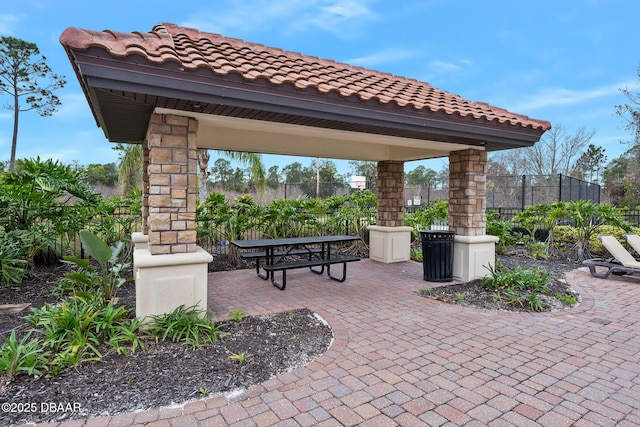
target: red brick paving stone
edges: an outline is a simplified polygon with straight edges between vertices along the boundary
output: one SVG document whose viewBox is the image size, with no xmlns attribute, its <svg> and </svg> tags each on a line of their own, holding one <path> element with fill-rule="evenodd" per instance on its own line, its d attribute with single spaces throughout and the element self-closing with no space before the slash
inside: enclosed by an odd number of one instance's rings
<svg viewBox="0 0 640 427">
<path fill-rule="evenodd" d="M 160 420 L 149 423 L 144 426 L 148 427 L 170 427 L 171 425 L 167 419 L 162 419 L 164 420 Z M 225 424 L 227 423 L 223 424 L 221 425 L 227 425 Z"/>
<path fill-rule="evenodd" d="M 148 410 L 136 413 L 134 419 L 134 423 L 141 424 L 145 424 L 159 419 L 159 413 L 160 413 L 158 409 L 151 409 L 153 410 Z"/>
<path fill-rule="evenodd" d="M 252 419 L 256 424 L 257 426 L 262 427 L 270 426 L 275 424 L 279 422 L 280 418 L 274 413 L 270 411 L 267 411 L 253 417 Z"/>
<path fill-rule="evenodd" d="M 194 415 L 196 419 L 200 421 L 203 420 L 209 419 L 217 416 L 221 416 L 219 410 L 217 409 L 207 409 L 207 410 L 195 413 Z"/>
<path fill-rule="evenodd" d="M 112 416 L 110 421 L 108 425 L 114 427 L 125 426 L 129 426 L 133 424 L 135 419 L 136 415 L 135 413 L 129 413 L 125 414 L 121 414 Z M 63 427 L 67 427 L 66 425 Z"/>
<path fill-rule="evenodd" d="M 314 426 L 318 423 L 317 422 L 313 416 L 308 413 L 302 413 L 295 416 L 294 419 L 298 424 L 299 425 L 303 427 L 309 427 Z"/>
<path fill-rule="evenodd" d="M 567 417 L 556 412 L 548 412 L 540 417 L 537 421 L 542 425 L 551 426 L 557 427 L 572 426 L 574 421 Z"/>
<path fill-rule="evenodd" d="M 214 416 L 202 419 L 198 421 L 198 427 L 227 427 L 227 423 L 222 415 L 214 415 Z"/>
<path fill-rule="evenodd" d="M 328 419 L 317 424 L 318 427 L 343 427 L 341 423 L 334 419 Z"/>
<path fill-rule="evenodd" d="M 459 410 L 448 404 L 438 405 L 433 411 L 450 421 L 457 425 L 462 425 L 471 420 L 471 418 L 465 413 Z"/>
<path fill-rule="evenodd" d="M 467 413 L 472 419 L 480 421 L 487 424 L 501 416 L 502 412 L 495 408 L 487 404 L 483 404 L 478 406 L 477 406 L 467 412 Z"/>
<path fill-rule="evenodd" d="M 370 419 L 375 417 L 381 414 L 380 410 L 370 403 L 366 403 L 354 408 L 354 411 L 364 419 Z"/>
<path fill-rule="evenodd" d="M 441 426 L 448 422 L 448 420 L 440 415 L 433 411 L 429 411 L 417 417 L 424 422 L 429 426 Z"/>
<path fill-rule="evenodd" d="M 537 420 L 542 414 L 543 416 L 543 412 L 529 405 L 525 404 L 521 404 L 512 409 L 516 412 L 532 420 Z"/>
<path fill-rule="evenodd" d="M 282 420 L 292 418 L 299 413 L 300 413 L 296 407 L 289 400 L 285 399 L 280 399 L 279 401 L 273 402 L 268 405 L 271 410 Z"/>
<path fill-rule="evenodd" d="M 197 426 L 198 424 L 197 420 L 193 414 L 189 414 L 191 415 L 184 415 L 180 417 L 173 418 L 169 421 L 172 427 L 188 427 Z"/>
<path fill-rule="evenodd" d="M 300 413 L 304 413 L 312 410 L 318 407 L 319 403 L 314 400 L 314 399 L 310 397 L 305 397 L 307 398 L 300 399 L 292 402 L 293 404 Z"/>
<path fill-rule="evenodd" d="M 77 420 L 71 420 L 65 421 L 59 424 L 60 427 L 79 427 L 84 425 L 85 424 L 85 420 L 79 419 Z"/>
<path fill-rule="evenodd" d="M 405 427 L 419 427 L 424 426 L 424 422 L 414 415 L 407 413 L 403 413 L 393 419 L 393 421 L 397 423 L 398 426 Z"/>
<path fill-rule="evenodd" d="M 344 404 L 351 408 L 355 408 L 365 403 L 367 403 L 373 400 L 373 397 L 365 391 L 357 391 L 355 392 L 343 397 L 341 400 Z"/>
<path fill-rule="evenodd" d="M 205 400 L 200 400 L 192 402 L 185 404 L 183 408 L 183 413 L 186 414 L 203 411 L 207 409 L 206 403 Z"/>
<path fill-rule="evenodd" d="M 110 421 L 110 417 L 99 417 L 95 418 L 90 418 L 84 423 L 84 427 L 106 427 L 108 426 Z M 136 421 L 135 423 L 141 423 L 137 421 Z"/>
<path fill-rule="evenodd" d="M 507 396 L 500 395 L 493 398 L 487 402 L 487 404 L 503 412 L 507 412 L 511 410 L 520 403 L 516 400 Z"/>
<path fill-rule="evenodd" d="M 237 422 L 248 418 L 249 416 L 246 410 L 239 404 L 234 404 L 229 406 L 223 407 L 220 409 L 220 413 L 228 424 L 232 424 Z"/>
<path fill-rule="evenodd" d="M 346 426 L 352 426 L 357 425 L 363 421 L 362 417 L 352 409 L 344 405 L 342 405 L 328 411 L 331 415 L 343 425 Z"/>
<path fill-rule="evenodd" d="M 392 419 L 386 416 L 381 414 L 373 418 L 363 421 L 360 425 L 360 427 L 394 427 L 398 424 Z"/>
<path fill-rule="evenodd" d="M 367 388 L 364 390 L 368 393 L 373 397 L 376 398 L 383 396 L 396 390 L 392 385 L 382 382 L 381 382 Z"/>
<path fill-rule="evenodd" d="M 556 427 L 561 427 L 554 424 L 545 424 L 536 422 L 529 419 L 521 415 L 514 412 L 509 412 L 504 414 L 501 419 L 508 422 L 511 427 L 537 427 L 541 425 L 543 426 Z"/>
</svg>

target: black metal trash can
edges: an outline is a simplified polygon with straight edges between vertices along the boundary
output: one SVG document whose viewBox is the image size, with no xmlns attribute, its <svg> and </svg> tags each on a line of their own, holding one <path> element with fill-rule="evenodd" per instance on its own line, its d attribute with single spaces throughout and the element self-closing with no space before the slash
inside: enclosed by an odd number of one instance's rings
<svg viewBox="0 0 640 427">
<path fill-rule="evenodd" d="M 420 231 L 422 246 L 423 270 L 424 280 L 434 282 L 445 282 L 452 281 L 453 277 L 453 249 L 455 232 L 451 231 L 432 230 Z"/>
</svg>

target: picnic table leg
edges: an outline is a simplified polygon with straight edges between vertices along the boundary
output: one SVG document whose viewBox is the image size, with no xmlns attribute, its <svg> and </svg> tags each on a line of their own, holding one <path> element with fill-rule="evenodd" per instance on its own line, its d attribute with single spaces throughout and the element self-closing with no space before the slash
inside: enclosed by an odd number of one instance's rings
<svg viewBox="0 0 640 427">
<path fill-rule="evenodd" d="M 342 277 L 340 278 L 333 276 L 330 272 L 330 265 L 327 266 L 327 272 L 330 279 L 340 282 L 344 282 L 346 280 L 347 266 L 347 262 L 343 263 L 343 268 Z"/>
<path fill-rule="evenodd" d="M 286 286 L 286 269 L 285 269 L 281 271 L 283 276 L 282 280 L 282 284 L 277 283 L 274 278 L 275 271 L 271 271 L 271 281 L 272 285 L 281 290 L 285 290 Z"/>
<path fill-rule="evenodd" d="M 314 270 L 314 268 L 313 267 L 309 267 L 310 271 L 317 274 L 323 274 L 325 266 L 323 265 L 322 265 L 320 270 Z M 325 257 L 325 243 L 322 243 L 321 246 L 322 247 L 320 256 L 323 260 Z M 313 256 L 313 255 L 310 251 L 309 256 L 309 261 L 311 261 Z"/>
<path fill-rule="evenodd" d="M 263 274 L 260 272 L 260 257 L 257 257 L 256 260 L 256 273 L 258 277 L 264 280 L 268 280 L 269 278 L 269 273 Z"/>
</svg>

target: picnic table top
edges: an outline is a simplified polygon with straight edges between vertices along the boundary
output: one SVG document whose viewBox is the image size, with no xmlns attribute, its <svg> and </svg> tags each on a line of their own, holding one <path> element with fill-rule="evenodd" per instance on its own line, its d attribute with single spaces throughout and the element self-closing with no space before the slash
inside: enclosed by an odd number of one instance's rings
<svg viewBox="0 0 640 427">
<path fill-rule="evenodd" d="M 233 240 L 229 243 L 242 249 L 253 248 L 260 248 L 284 246 L 329 243 L 344 242 L 360 240 L 362 239 L 358 236 L 342 235 L 328 235 L 324 236 L 310 236 L 304 237 L 282 238 L 273 239 L 269 238 L 265 239 L 245 240 Z"/>
</svg>

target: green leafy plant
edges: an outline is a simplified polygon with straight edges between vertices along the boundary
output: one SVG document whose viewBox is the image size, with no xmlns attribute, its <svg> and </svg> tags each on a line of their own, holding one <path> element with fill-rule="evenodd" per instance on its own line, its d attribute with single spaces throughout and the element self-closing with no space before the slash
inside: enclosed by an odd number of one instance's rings
<svg viewBox="0 0 640 427">
<path fill-rule="evenodd" d="M 541 298 L 540 295 L 534 292 L 531 292 L 528 297 L 528 304 L 530 308 L 534 311 L 542 311 L 546 308 L 546 304 L 544 302 Z"/>
<path fill-rule="evenodd" d="M 590 242 L 602 225 L 611 225 L 630 231 L 631 227 L 625 222 L 619 209 L 607 204 L 600 204 L 596 205 L 589 201 L 580 200 L 578 201 L 573 201 L 567 204 L 567 214 L 569 219 L 573 221 L 576 232 L 576 255 L 578 260 L 583 260 L 591 256 L 591 249 Z"/>
<path fill-rule="evenodd" d="M 499 240 L 496 246 L 496 252 L 499 254 L 503 254 L 507 247 L 511 246 L 516 243 L 518 236 L 515 236 L 513 232 L 513 226 L 512 222 L 501 219 L 497 211 L 487 211 L 487 218 L 486 231 L 487 235 L 492 235 L 498 237 Z"/>
<path fill-rule="evenodd" d="M 248 358 L 248 356 L 244 353 L 242 352 L 238 353 L 228 352 L 230 353 L 229 358 L 233 360 L 237 361 L 242 364 L 246 363 Z"/>
<path fill-rule="evenodd" d="M 431 295 L 432 291 L 432 290 L 428 288 L 423 288 L 425 289 L 420 289 L 419 292 L 421 295 L 426 296 Z"/>
<path fill-rule="evenodd" d="M 576 298 L 572 295 L 567 294 L 563 294 L 559 292 L 557 292 L 555 296 L 559 300 L 568 305 L 573 306 L 577 304 L 577 302 Z"/>
<path fill-rule="evenodd" d="M 47 369 L 48 357 L 51 353 L 43 349 L 42 342 L 38 339 L 30 339 L 32 332 L 27 333 L 20 341 L 16 337 L 16 332 L 12 331 L 10 336 L 4 339 L 3 345 L 0 349 L 0 372 L 6 373 L 12 380 L 17 374 L 24 373 L 30 375 L 41 375 Z"/>
<path fill-rule="evenodd" d="M 454 295 L 454 300 L 455 302 L 459 302 L 463 300 L 464 299 L 464 295 L 462 293 L 458 292 L 457 291 Z"/>
<path fill-rule="evenodd" d="M 222 333 L 221 329 L 225 324 L 217 325 L 210 317 L 206 316 L 206 311 L 200 309 L 196 306 L 192 306 L 187 308 L 182 304 L 170 313 L 159 315 L 154 315 L 150 317 L 149 322 L 145 324 L 145 335 L 149 337 L 154 337 L 161 340 L 169 340 L 173 342 L 181 342 L 194 348 L 200 348 L 207 343 L 216 343 L 219 335 Z"/>
<path fill-rule="evenodd" d="M 418 210 L 412 213 L 405 213 L 405 225 L 413 228 L 412 232 L 414 239 L 418 236 L 418 232 L 429 228 L 432 224 L 437 223 L 448 222 L 448 200 L 441 200 L 432 202 L 423 209 Z"/>
<path fill-rule="evenodd" d="M 518 266 L 510 270 L 506 269 L 501 263 L 496 262 L 496 267 L 488 266 L 487 268 L 490 274 L 482 280 L 482 286 L 487 289 L 500 290 L 510 289 L 513 290 L 525 290 L 537 292 L 544 292 L 548 291 L 548 287 L 547 283 L 548 277 L 548 271 L 543 267 L 539 267 L 531 269 Z"/>
<path fill-rule="evenodd" d="M 29 248 L 29 244 L 24 243 L 26 232 L 22 230 L 14 230 L 9 232 L 5 232 L 0 229 L 0 283 L 8 287 L 11 283 L 20 284 L 25 273 L 25 269 L 28 265 L 28 261 L 25 258 Z"/>
<path fill-rule="evenodd" d="M 245 311 L 241 309 L 236 309 L 234 310 L 228 314 L 228 317 L 233 320 L 238 322 L 243 320 L 242 319 L 247 315 Z"/>
<path fill-rule="evenodd" d="M 56 243 L 67 236 L 74 235 L 87 224 L 94 215 L 100 196 L 88 182 L 83 172 L 53 160 L 36 159 L 16 160 L 15 171 L 8 171 L 0 174 L 0 228 L 8 233 L 18 229 L 24 232 L 22 239 L 27 245 L 20 257 L 16 258 L 47 262 L 57 260 L 57 253 L 52 249 Z"/>
<path fill-rule="evenodd" d="M 128 310 L 122 306 L 117 307 L 110 303 L 103 305 L 102 298 L 97 296 L 75 294 L 63 299 L 60 304 L 54 305 L 46 304 L 42 307 L 32 308 L 30 314 L 25 316 L 25 320 L 33 326 L 33 331 L 43 336 L 42 346 L 54 355 L 53 359 L 49 362 L 50 368 L 49 375 L 56 375 L 69 365 L 76 365 L 83 362 L 102 360 L 102 355 L 100 348 L 103 343 L 112 346 L 118 354 L 126 354 L 130 351 L 134 352 L 138 348 L 142 348 L 143 344 L 137 333 L 140 326 L 139 319 L 128 319 Z"/>
<path fill-rule="evenodd" d="M 105 303 L 111 301 L 115 296 L 119 287 L 125 283 L 126 279 L 120 277 L 121 272 L 125 269 L 130 267 L 130 263 L 122 263 L 118 262 L 118 258 L 124 246 L 122 242 L 117 242 L 113 245 L 109 246 L 97 236 L 93 233 L 87 230 L 80 230 L 79 235 L 84 248 L 88 255 L 94 259 L 99 265 L 99 269 L 97 272 L 90 264 L 88 260 L 68 256 L 63 259 L 68 262 L 72 263 L 80 267 L 79 271 L 66 276 L 66 278 L 82 286 L 86 286 L 97 281 L 97 285 L 101 290 Z"/>
</svg>

